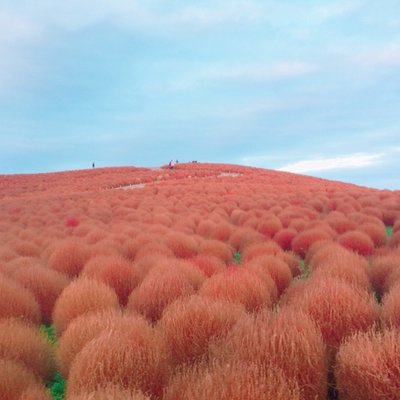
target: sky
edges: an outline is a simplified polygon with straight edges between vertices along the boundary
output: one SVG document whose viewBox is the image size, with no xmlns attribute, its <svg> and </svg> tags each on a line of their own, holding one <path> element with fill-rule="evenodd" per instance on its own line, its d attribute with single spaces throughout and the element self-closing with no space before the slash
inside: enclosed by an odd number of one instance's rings
<svg viewBox="0 0 400 400">
<path fill-rule="evenodd" d="M 160 166 L 170 160 L 229 163 L 274 169 L 354 183 L 377 188 L 400 189 L 400 22 L 400 2 L 396 0 L 201 0 L 34 0 L 0 0 L 0 174 L 44 172 L 88 168 L 95 162 L 97 166 Z"/>
</svg>

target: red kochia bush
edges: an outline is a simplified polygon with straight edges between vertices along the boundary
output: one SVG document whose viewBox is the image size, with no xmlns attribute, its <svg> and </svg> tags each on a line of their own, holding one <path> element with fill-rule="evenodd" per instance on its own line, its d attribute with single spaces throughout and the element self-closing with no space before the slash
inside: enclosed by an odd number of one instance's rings
<svg viewBox="0 0 400 400">
<path fill-rule="evenodd" d="M 69 397 L 68 400 L 150 400 L 150 398 L 139 391 L 123 389 L 121 386 L 113 385 L 107 386 L 107 387 L 86 393 L 72 396 Z"/>
<path fill-rule="evenodd" d="M 49 390 L 43 386 L 41 385 L 36 385 L 38 386 L 29 388 L 22 393 L 18 398 L 18 400 L 52 400 L 52 397 Z"/>
<path fill-rule="evenodd" d="M 391 288 L 389 292 L 384 295 L 382 301 L 382 311 L 381 316 L 383 321 L 386 326 L 392 326 L 396 327 L 400 329 L 400 280 Z"/>
<path fill-rule="evenodd" d="M 119 307 L 117 295 L 113 289 L 101 282 L 84 278 L 80 278 L 67 286 L 60 295 L 55 304 L 53 314 L 53 321 L 55 325 L 57 334 L 60 335 L 67 327 L 70 322 L 75 318 L 86 313 L 110 309 L 118 309 Z"/>
<path fill-rule="evenodd" d="M 370 271 L 370 277 L 373 285 L 375 289 L 378 293 L 382 293 L 387 284 L 387 280 L 391 273 L 400 267 L 400 252 L 393 252 L 383 256 L 378 257 L 373 260 L 372 267 Z"/>
<path fill-rule="evenodd" d="M 397 248 L 400 247 L 400 231 L 396 231 L 398 232 L 394 232 L 389 240 L 389 247 L 393 248 Z"/>
<path fill-rule="evenodd" d="M 13 277 L 19 284 L 32 292 L 36 299 L 40 307 L 42 314 L 43 322 L 49 324 L 51 321 L 52 310 L 56 300 L 64 288 L 68 285 L 69 281 L 68 277 L 56 271 L 37 265 L 32 265 L 31 267 L 25 268 L 20 268 L 15 271 Z"/>
<path fill-rule="evenodd" d="M 364 256 L 368 256 L 374 253 L 374 244 L 372 240 L 365 232 L 358 230 L 352 230 L 354 231 L 349 231 L 343 234 L 338 238 L 338 242 L 344 247 L 348 249 L 356 252 Z"/>
<path fill-rule="evenodd" d="M 375 247 L 384 246 L 387 240 L 387 239 L 385 227 L 383 223 L 374 223 L 366 222 L 361 225 L 359 229 L 365 233 L 371 238 L 373 242 Z"/>
<path fill-rule="evenodd" d="M 227 364 L 213 363 L 210 365 L 204 364 L 186 367 L 179 371 L 170 382 L 164 395 L 162 400 L 208 400 L 212 399 L 225 400 L 253 400 L 257 399 L 292 400 L 301 400 L 300 390 L 295 382 L 288 380 L 285 376 L 284 372 L 276 368 L 270 368 L 266 370 L 256 363 L 225 363 Z"/>
<path fill-rule="evenodd" d="M 217 301 L 197 296 L 192 296 L 191 298 L 178 300 L 169 306 L 165 311 L 159 323 L 160 333 L 167 347 L 172 364 L 174 365 L 195 360 L 205 354 L 211 341 L 225 336 L 240 317 L 245 313 L 242 307 L 222 301 Z"/>
<path fill-rule="evenodd" d="M 292 273 L 289 267 L 281 258 L 274 256 L 267 255 L 259 257 L 253 259 L 248 265 L 250 269 L 258 265 L 258 266 L 270 274 L 276 285 L 278 292 L 279 297 L 283 292 L 290 284 L 293 278 Z"/>
<path fill-rule="evenodd" d="M 7 318 L 20 318 L 38 325 L 41 320 L 40 308 L 37 302 L 31 292 L 25 289 L 10 279 L 5 277 L 0 273 L 0 319 Z"/>
<path fill-rule="evenodd" d="M 264 256 L 274 256 L 284 254 L 281 248 L 276 242 L 272 241 L 264 241 L 266 242 L 256 243 L 251 245 L 245 248 L 241 255 L 241 260 L 244 262 L 248 262 L 257 257 Z"/>
<path fill-rule="evenodd" d="M 234 267 L 224 273 L 214 275 L 205 281 L 199 292 L 203 296 L 213 299 L 217 299 L 229 301 L 235 303 L 241 304 L 245 307 L 247 311 L 252 312 L 257 310 L 265 306 L 271 306 L 274 300 L 274 296 L 271 292 L 270 286 L 255 274 L 248 270 L 238 267 Z"/>
<path fill-rule="evenodd" d="M 163 311 L 166 306 L 178 298 L 189 296 L 195 292 L 193 287 L 183 273 L 178 270 L 158 269 L 156 266 L 146 277 L 140 285 L 131 294 L 127 306 L 128 309 L 136 311 L 143 315 L 148 319 L 152 321 L 156 321 L 160 318 Z"/>
<path fill-rule="evenodd" d="M 195 256 L 197 252 L 198 248 L 198 243 L 194 238 L 189 235 L 179 232 L 171 232 L 166 236 L 164 240 L 166 245 L 171 249 L 176 257 L 181 258 L 189 258 Z"/>
<path fill-rule="evenodd" d="M 80 272 L 90 255 L 89 249 L 80 241 L 76 239 L 68 238 L 55 244 L 48 260 L 49 265 L 52 269 L 65 274 L 71 277 L 77 276 Z"/>
<path fill-rule="evenodd" d="M 0 391 L 2 400 L 19 400 L 21 399 L 32 400 L 34 399 L 29 399 L 28 394 L 34 392 L 40 395 L 33 400 L 48 400 L 48 397 L 45 393 L 45 388 L 38 377 L 31 371 L 22 364 L 11 360 L 0 359 Z"/>
<path fill-rule="evenodd" d="M 327 393 L 327 361 L 325 345 L 320 332 L 309 316 L 300 311 L 283 308 L 276 314 L 265 311 L 251 318 L 247 317 L 240 319 L 224 341 L 218 342 L 212 345 L 210 353 L 215 359 L 222 360 L 227 363 L 249 363 L 253 362 L 267 370 L 271 368 L 280 368 L 289 380 L 297 383 L 303 393 L 302 399 L 312 399 L 325 400 Z"/>
<path fill-rule="evenodd" d="M 221 259 L 211 255 L 202 255 L 200 254 L 195 257 L 189 260 L 196 266 L 208 277 L 214 275 L 215 273 L 222 272 L 226 270 L 226 265 Z"/>
<path fill-rule="evenodd" d="M 83 315 L 76 318 L 70 323 L 58 342 L 57 355 L 57 362 L 61 373 L 64 378 L 68 377 L 70 366 L 75 357 L 82 349 L 85 345 L 98 336 L 105 330 L 118 329 L 128 329 L 132 332 L 134 331 L 138 334 L 148 336 L 152 334 L 149 324 L 141 317 L 137 315 L 124 315 L 119 311 L 112 309 Z"/>
<path fill-rule="evenodd" d="M 331 235 L 327 231 L 322 228 L 311 228 L 313 229 L 308 229 L 301 232 L 293 239 L 291 244 L 292 250 L 296 252 L 299 256 L 304 257 L 308 250 L 311 245 L 316 242 L 326 240 L 331 240 Z"/>
<path fill-rule="evenodd" d="M 365 333 L 360 333 L 355 335 L 342 344 L 337 355 L 337 359 L 335 369 L 335 373 L 338 391 L 341 400 L 377 400 L 398 399 L 400 391 L 400 333 L 398 329 L 394 329 L 381 332 L 370 331 Z"/>
<path fill-rule="evenodd" d="M 271 215 L 263 218 L 258 222 L 257 229 L 260 233 L 267 237 L 272 238 L 278 231 L 282 229 L 282 225 L 281 220 L 277 217 L 275 215 L 271 214 Z"/>
<path fill-rule="evenodd" d="M 301 309 L 311 317 L 320 329 L 325 341 L 332 349 L 336 349 L 345 338 L 359 331 L 364 331 L 370 328 L 378 319 L 377 305 L 372 295 L 368 293 L 339 280 L 326 277 L 328 278 L 320 278 L 315 281 L 311 281 L 306 290 L 301 291 L 296 295 L 291 297 L 287 302 L 297 308 Z"/>
<path fill-rule="evenodd" d="M 98 256 L 89 260 L 85 265 L 82 271 L 82 276 L 98 280 L 113 288 L 118 296 L 121 305 L 126 305 L 129 295 L 132 291 L 139 283 L 139 278 L 132 266 L 128 261 L 119 256 Z"/>
<path fill-rule="evenodd" d="M 43 334 L 35 327 L 18 320 L 8 319 L 0 320 L 0 359 L 8 359 L 20 362 L 39 377 L 45 380 L 50 379 L 54 371 L 54 357 L 51 345 Z"/>
<path fill-rule="evenodd" d="M 298 233 L 295 229 L 291 228 L 285 228 L 280 230 L 274 235 L 273 240 L 284 250 L 290 250 L 292 241 L 297 234 Z"/>
<path fill-rule="evenodd" d="M 79 353 L 75 358 L 71 366 L 67 388 L 67 399 L 78 394 L 99 390 L 110 385 L 120 386 L 127 390 L 139 390 L 155 398 L 159 398 L 168 377 L 168 372 L 164 354 L 160 347 L 159 342 L 154 335 L 146 336 L 126 329 L 119 330 L 104 331 L 101 335 L 89 342 Z"/>
<path fill-rule="evenodd" d="M 263 237 L 261 234 L 250 228 L 242 227 L 244 228 L 236 228 L 231 235 L 229 239 L 229 242 L 232 247 L 242 253 L 245 248 L 250 245 L 261 242 L 265 239 Z"/>
<path fill-rule="evenodd" d="M 198 253 L 201 255 L 211 255 L 216 257 L 222 260 L 223 262 L 228 263 L 232 261 L 233 257 L 233 253 L 232 248 L 228 245 L 217 240 L 206 240 L 200 244 Z"/>
</svg>

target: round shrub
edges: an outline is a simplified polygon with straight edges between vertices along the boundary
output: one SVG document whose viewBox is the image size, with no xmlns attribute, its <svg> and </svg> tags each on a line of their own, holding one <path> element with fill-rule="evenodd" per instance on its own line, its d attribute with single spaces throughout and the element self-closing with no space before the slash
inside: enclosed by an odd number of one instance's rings
<svg viewBox="0 0 400 400">
<path fill-rule="evenodd" d="M 373 254 L 374 250 L 374 244 L 372 240 L 365 232 L 358 230 L 352 230 L 354 231 L 349 231 L 343 234 L 338 238 L 338 242 L 344 247 L 348 249 L 356 252 L 363 256 L 368 256 Z"/>
<path fill-rule="evenodd" d="M 233 258 L 233 252 L 230 246 L 217 240 L 206 240 L 200 244 L 198 252 L 199 255 L 210 255 L 218 258 L 225 263 L 231 262 Z"/>
<path fill-rule="evenodd" d="M 336 381 L 339 394 L 341 400 L 374 400 L 397 399 L 400 391 L 400 332 L 396 329 L 380 332 L 370 331 L 363 333 L 359 333 L 349 338 L 341 346 L 337 355 L 335 370 Z"/>
<path fill-rule="evenodd" d="M 382 300 L 381 317 L 384 324 L 389 327 L 395 327 L 400 328 L 400 280 L 383 296 Z"/>
<path fill-rule="evenodd" d="M 181 297 L 187 297 L 195 292 L 193 287 L 183 273 L 178 270 L 158 269 L 156 266 L 146 277 L 140 285 L 131 294 L 127 306 L 128 309 L 138 312 L 151 321 L 157 321 L 161 316 L 166 306 L 175 300 Z"/>
<path fill-rule="evenodd" d="M 293 296 L 287 303 L 292 305 L 302 310 L 311 317 L 319 328 L 327 345 L 333 350 L 337 349 L 341 342 L 347 337 L 359 331 L 366 331 L 378 321 L 378 309 L 373 295 L 352 286 L 342 281 L 327 277 L 323 277 L 313 281 L 308 285 L 307 290 L 299 291 L 297 296 Z"/>
<path fill-rule="evenodd" d="M 167 347 L 170 359 L 173 365 L 192 361 L 198 359 L 206 353 L 208 346 L 212 340 L 225 336 L 240 317 L 245 313 L 242 307 L 222 301 L 217 301 L 197 296 L 193 296 L 187 299 L 180 299 L 168 306 L 159 322 L 160 334 Z"/>
<path fill-rule="evenodd" d="M 33 323 L 34 324 L 39 324 L 41 320 L 41 314 L 39 305 L 31 292 L 25 289 L 10 279 L 1 274 L 0 275 L 0 319 L 11 318 L 19 318 Z"/>
<path fill-rule="evenodd" d="M 98 336 L 105 330 L 117 329 L 134 331 L 141 335 L 148 336 L 152 334 L 151 329 L 147 322 L 142 317 L 135 315 L 124 315 L 118 310 L 111 309 L 108 310 L 82 315 L 76 318 L 70 323 L 58 342 L 57 355 L 57 363 L 61 373 L 64 378 L 68 377 L 71 364 L 78 353 L 82 350 L 85 345 Z"/>
<path fill-rule="evenodd" d="M 13 275 L 13 278 L 22 286 L 32 292 L 41 309 L 42 318 L 43 322 L 47 324 L 51 323 L 51 317 L 54 305 L 58 297 L 62 291 L 69 283 L 68 277 L 56 271 L 38 265 L 34 265 L 28 268 L 23 268 L 17 269 Z"/>
<path fill-rule="evenodd" d="M 86 345 L 76 356 L 71 366 L 67 388 L 67 398 L 83 393 L 95 391 L 111 385 L 120 386 L 128 390 L 139 390 L 153 398 L 160 396 L 168 377 L 168 370 L 164 355 L 154 335 L 146 336 L 125 330 L 105 331 Z"/>
<path fill-rule="evenodd" d="M 19 320 L 10 319 L 0 320 L 0 359 L 7 359 L 16 361 L 21 363 L 43 380 L 50 379 L 54 371 L 54 357 L 52 347 L 50 343 L 44 335 L 36 327 L 29 325 Z"/>
<path fill-rule="evenodd" d="M 293 278 L 292 273 L 290 269 L 286 263 L 279 257 L 266 255 L 259 257 L 253 259 L 248 265 L 250 269 L 254 266 L 258 266 L 270 274 L 276 285 L 278 292 L 279 297 L 283 292 L 290 284 Z"/>
<path fill-rule="evenodd" d="M 197 267 L 208 277 L 226 270 L 226 265 L 221 259 L 211 255 L 204 255 L 200 254 L 195 257 L 189 260 Z"/>
<path fill-rule="evenodd" d="M 255 363 L 267 370 L 271 368 L 278 368 L 283 371 L 288 380 L 297 384 L 303 394 L 302 398 L 309 399 L 325 400 L 327 395 L 327 386 L 328 364 L 325 345 L 319 330 L 310 317 L 300 311 L 284 308 L 275 313 L 264 311 L 252 317 L 241 318 L 230 332 L 225 340 L 212 344 L 210 352 L 214 359 L 221 360 L 226 363 Z"/>
<path fill-rule="evenodd" d="M 45 389 L 39 378 L 31 371 L 22 364 L 12 360 L 0 359 L 0 391 L 2 400 L 19 400 L 22 396 L 26 396 L 31 392 L 42 393 Z M 38 397 L 37 400 L 47 400 L 47 397 Z"/>
<path fill-rule="evenodd" d="M 198 248 L 198 244 L 194 238 L 184 233 L 178 232 L 172 232 L 167 234 L 164 240 L 166 245 L 173 251 L 175 257 L 182 258 L 189 258 L 195 256 L 197 253 Z"/>
<path fill-rule="evenodd" d="M 70 396 L 67 400 L 150 400 L 150 397 L 146 396 L 142 392 L 134 390 L 127 390 L 120 386 L 112 385 L 108 385 L 110 386 L 93 391 L 82 394 Z"/>
<path fill-rule="evenodd" d="M 58 298 L 55 304 L 53 314 L 53 321 L 58 335 L 64 332 L 70 322 L 78 316 L 92 312 L 110 309 L 119 309 L 118 297 L 113 289 L 101 282 L 85 278 L 81 278 L 70 283 L 63 291 Z"/>
<path fill-rule="evenodd" d="M 308 229 L 301 232 L 297 234 L 295 238 L 293 239 L 291 244 L 292 250 L 296 252 L 300 257 L 304 258 L 310 246 L 314 243 L 319 241 L 330 240 L 331 236 L 327 231 L 322 228 L 311 228 L 313 229 Z"/>
<path fill-rule="evenodd" d="M 274 235 L 273 240 L 284 250 L 289 250 L 291 249 L 291 245 L 294 238 L 297 234 L 298 233 L 295 229 L 291 228 L 284 228 L 280 230 Z"/>
<path fill-rule="evenodd" d="M 269 286 L 260 278 L 255 274 L 246 269 L 235 267 L 226 272 L 214 275 L 205 281 L 199 292 L 200 295 L 213 299 L 225 300 L 234 303 L 242 304 L 248 312 L 253 312 L 265 306 L 272 306 L 274 299 Z"/>
<path fill-rule="evenodd" d="M 73 238 L 69 238 L 56 243 L 52 248 L 48 261 L 50 268 L 67 275 L 71 277 L 75 277 L 78 276 L 84 265 L 90 256 L 89 249 L 80 241 Z"/>
<path fill-rule="evenodd" d="M 255 363 L 227 363 L 225 364 L 213 363 L 210 365 L 193 366 L 184 368 L 178 372 L 170 382 L 163 397 L 164 400 L 184 400 L 188 399 L 199 400 L 207 400 L 211 399 L 226 400 L 245 400 L 264 399 L 285 400 L 289 399 L 294 400 L 301 400 L 300 391 L 296 384 L 285 377 L 284 372 L 274 368 L 270 368 L 266 370 L 262 367 Z"/>
<path fill-rule="evenodd" d="M 92 278 L 100 281 L 113 288 L 118 296 L 121 305 L 126 305 L 129 296 L 133 289 L 140 283 L 139 278 L 128 261 L 119 256 L 98 256 L 90 259 L 85 265 L 81 274 L 84 277 Z"/>
</svg>

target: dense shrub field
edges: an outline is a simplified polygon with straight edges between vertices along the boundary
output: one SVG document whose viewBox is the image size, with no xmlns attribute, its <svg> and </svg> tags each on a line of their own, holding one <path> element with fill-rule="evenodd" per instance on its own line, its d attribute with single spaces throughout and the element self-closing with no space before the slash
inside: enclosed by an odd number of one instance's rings
<svg viewBox="0 0 400 400">
<path fill-rule="evenodd" d="M 175 169 L 109 168 L 46 174 L 0 176 L 0 400 L 98 400 L 253 400 L 257 399 L 276 400 L 393 400 L 400 399 L 400 191 L 378 190 L 282 172 L 223 164 L 179 163 Z"/>
</svg>

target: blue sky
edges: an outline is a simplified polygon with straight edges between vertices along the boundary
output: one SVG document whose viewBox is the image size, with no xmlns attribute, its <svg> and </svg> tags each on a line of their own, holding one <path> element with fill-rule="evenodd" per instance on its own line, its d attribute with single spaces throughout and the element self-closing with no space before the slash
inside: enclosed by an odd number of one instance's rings
<svg viewBox="0 0 400 400">
<path fill-rule="evenodd" d="M 368 0 L 329 1 L 295 0 L 204 0 L 200 1 L 156 0 L 98 0 L 44 1 L 0 0 L 0 173 L 24 173 L 86 168 L 94 161 L 99 166 L 127 165 L 150 166 L 165 164 L 171 159 L 234 163 L 290 171 L 381 188 L 400 189 L 400 12 L 400 2 L 393 0 L 376 1 Z"/>
</svg>

